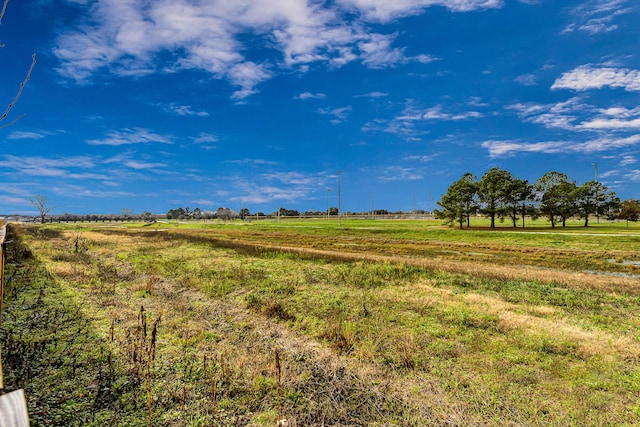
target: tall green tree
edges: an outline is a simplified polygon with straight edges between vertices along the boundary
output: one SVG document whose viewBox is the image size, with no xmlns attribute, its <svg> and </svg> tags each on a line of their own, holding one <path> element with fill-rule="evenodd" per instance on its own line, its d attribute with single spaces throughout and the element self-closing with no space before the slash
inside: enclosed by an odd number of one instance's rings
<svg viewBox="0 0 640 427">
<path fill-rule="evenodd" d="M 591 180 L 576 188 L 575 196 L 576 206 L 581 217 L 584 218 L 584 226 L 588 228 L 589 222 L 589 216 L 597 212 L 597 205 L 598 193 L 599 191 L 602 195 L 607 188 L 595 180 Z"/>
<path fill-rule="evenodd" d="M 478 207 L 476 197 L 478 183 L 476 177 L 470 173 L 465 173 L 460 179 L 455 182 L 448 188 L 447 192 L 437 204 L 444 209 L 435 211 L 436 218 L 444 219 L 446 224 L 453 224 L 457 222 L 461 230 L 466 220 L 468 228 L 470 225 L 470 216 L 477 211 Z"/>
<path fill-rule="evenodd" d="M 491 228 L 495 228 L 495 218 L 503 213 L 506 204 L 508 187 L 513 179 L 512 175 L 508 171 L 495 167 L 485 173 L 478 184 L 477 193 L 482 206 L 480 210 L 483 214 L 490 218 L 490 224 Z"/>
<path fill-rule="evenodd" d="M 546 173 L 534 183 L 534 187 L 537 194 L 537 199 L 540 203 L 539 209 L 541 213 L 547 216 L 551 223 L 552 228 L 555 228 L 557 217 L 563 218 L 563 225 L 566 225 L 566 220 L 569 210 L 567 206 L 570 198 L 570 193 L 575 185 L 571 185 L 566 174 L 556 171 L 552 171 Z"/>
<path fill-rule="evenodd" d="M 558 194 L 559 206 L 558 215 L 562 223 L 562 227 L 566 227 L 566 220 L 580 212 L 579 211 L 576 199 L 578 188 L 575 181 L 568 181 L 561 184 L 558 189 Z"/>
<path fill-rule="evenodd" d="M 514 229 L 517 225 L 518 216 L 520 216 L 522 220 L 522 227 L 525 228 L 525 219 L 526 215 L 532 213 L 533 207 L 530 203 L 534 198 L 534 188 L 527 180 L 523 180 L 519 178 L 512 178 L 505 189 L 505 206 L 512 221 Z"/>
</svg>

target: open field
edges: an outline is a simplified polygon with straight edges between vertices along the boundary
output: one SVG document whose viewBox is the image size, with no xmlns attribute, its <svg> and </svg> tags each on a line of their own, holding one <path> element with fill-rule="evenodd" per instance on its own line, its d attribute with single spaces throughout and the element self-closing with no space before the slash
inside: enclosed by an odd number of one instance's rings
<svg viewBox="0 0 640 427">
<path fill-rule="evenodd" d="M 334 221 L 309 220 L 273 222 L 214 224 L 88 224 L 33 226 L 18 229 L 26 248 L 10 247 L 1 339 L 6 385 L 26 388 L 33 425 L 148 425 L 149 412 L 154 425 L 179 426 L 238 425 L 275 426 L 278 419 L 288 419 L 288 425 L 422 426 L 426 425 L 495 426 L 639 425 L 640 412 L 640 228 L 623 224 L 549 229 L 540 222 L 524 231 L 509 228 L 461 230 L 442 228 L 439 222 L 350 220 L 338 227 Z"/>
</svg>

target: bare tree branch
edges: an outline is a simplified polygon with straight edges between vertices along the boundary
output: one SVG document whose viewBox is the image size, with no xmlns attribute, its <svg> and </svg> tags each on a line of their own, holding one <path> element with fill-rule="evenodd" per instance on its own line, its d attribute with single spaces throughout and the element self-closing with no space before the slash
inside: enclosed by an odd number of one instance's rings
<svg viewBox="0 0 640 427">
<path fill-rule="evenodd" d="M 36 55 L 34 52 L 32 55 L 32 61 L 25 78 L 22 83 L 21 83 L 17 93 L 11 103 L 9 103 L 4 112 L 0 117 L 0 122 L 6 119 L 11 110 L 14 106 L 20 97 L 23 91 L 25 86 L 30 79 L 31 75 L 36 63 Z M 5 14 L 9 0 L 5 0 L 0 11 L 0 25 Z M 21 114 L 21 116 L 15 119 L 8 124 L 0 127 L 0 129 L 6 127 L 10 126 L 25 116 Z M 0 48 L 4 46 L 0 44 Z"/>
<path fill-rule="evenodd" d="M 27 73 L 26 77 L 20 85 L 19 89 L 16 95 L 12 101 L 7 107 L 4 113 L 0 117 L 0 121 L 5 120 L 11 110 L 20 97 L 26 84 L 30 79 L 32 71 L 36 63 L 36 55 L 35 52 L 32 56 L 32 62 Z M 5 0 L 5 6 L 7 1 Z M 1 15 L 0 18 L 1 20 Z"/>
<path fill-rule="evenodd" d="M 0 24 L 1 26 L 2 19 L 5 13 L 7 6 L 9 2 L 9 0 L 4 0 L 4 3 L 1 11 L 0 12 Z"/>
</svg>

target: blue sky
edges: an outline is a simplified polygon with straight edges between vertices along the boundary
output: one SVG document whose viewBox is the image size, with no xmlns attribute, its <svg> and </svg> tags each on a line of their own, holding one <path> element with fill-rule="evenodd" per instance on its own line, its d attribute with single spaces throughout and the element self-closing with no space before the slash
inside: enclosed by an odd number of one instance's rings
<svg viewBox="0 0 640 427">
<path fill-rule="evenodd" d="M 533 181 L 552 169 L 563 172 L 580 184 L 593 178 L 595 162 L 599 179 L 623 199 L 640 197 L 640 5 L 634 0 L 551 1 L 547 0 L 127 0 L 11 0 L 0 27 L 1 98 L 7 104 L 13 99 L 35 52 L 38 60 L 27 86 L 4 124 L 25 116 L 0 131 L 0 213 L 35 212 L 28 199 L 42 193 L 56 206 L 55 213 L 117 213 L 124 208 L 162 213 L 176 207 L 249 209 L 269 213 L 281 207 L 303 211 L 326 209 L 328 187 L 332 206 L 337 206 L 337 170 L 341 170 L 342 210 L 365 211 L 373 207 L 391 210 L 432 209 L 450 184 L 468 171 L 480 176 L 494 165 L 508 170 L 515 176 Z"/>
</svg>

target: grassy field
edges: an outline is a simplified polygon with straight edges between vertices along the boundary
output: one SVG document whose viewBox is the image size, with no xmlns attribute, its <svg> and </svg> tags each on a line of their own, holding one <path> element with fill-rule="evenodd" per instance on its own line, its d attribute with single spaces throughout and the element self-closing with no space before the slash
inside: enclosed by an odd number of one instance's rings
<svg viewBox="0 0 640 427">
<path fill-rule="evenodd" d="M 288 426 L 396 426 L 455 425 L 535 426 L 640 425 L 640 227 L 601 223 L 585 229 L 578 223 L 554 230 L 541 220 L 525 230 L 504 227 L 487 231 L 484 222 L 464 231 L 441 227 L 440 222 L 359 220 L 344 221 L 300 220 L 275 222 L 227 223 L 86 224 L 13 227 L 7 272 L 7 285 L 0 335 L 6 388 L 26 388 L 33 425 L 194 426 L 225 425 L 273 426 L 285 418 Z"/>
</svg>

